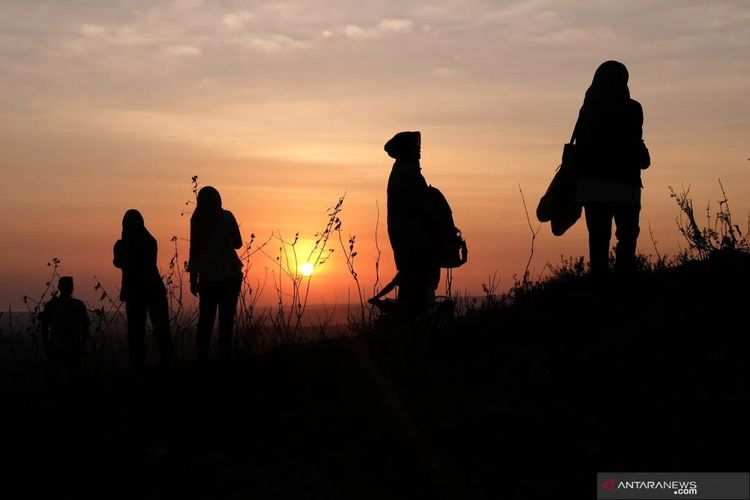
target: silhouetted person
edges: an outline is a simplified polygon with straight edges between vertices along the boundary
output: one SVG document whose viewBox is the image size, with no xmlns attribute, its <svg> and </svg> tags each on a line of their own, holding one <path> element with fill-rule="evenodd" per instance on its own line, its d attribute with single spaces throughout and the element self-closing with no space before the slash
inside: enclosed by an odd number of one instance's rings
<svg viewBox="0 0 750 500">
<path fill-rule="evenodd" d="M 586 222 L 589 233 L 589 251 L 592 277 L 600 284 L 607 283 L 609 270 L 609 249 L 613 218 L 616 225 L 616 274 L 623 277 L 630 276 L 634 271 L 636 243 L 639 232 L 639 217 L 642 185 L 640 171 L 648 167 L 651 162 L 642 139 L 643 112 L 641 105 L 630 97 L 628 86 L 628 71 L 622 63 L 615 61 L 606 61 L 596 71 L 592 83 L 586 93 L 574 133 L 580 154 L 581 176 L 578 183 L 576 198 L 584 205 Z"/>
<path fill-rule="evenodd" d="M 59 295 L 50 299 L 46 304 L 40 316 L 43 347 L 50 366 L 56 375 L 60 375 L 64 378 L 77 378 L 85 352 L 86 342 L 88 337 L 89 321 L 87 310 L 83 302 L 72 297 L 73 289 L 73 278 L 68 276 L 59 277 L 58 286 Z"/>
<path fill-rule="evenodd" d="M 427 310 L 434 302 L 436 289 L 441 275 L 435 248 L 436 243 L 431 212 L 434 208 L 433 199 L 429 192 L 427 183 L 421 173 L 420 161 L 421 155 L 421 132 L 399 132 L 385 144 L 384 148 L 388 155 L 396 160 L 394 164 L 388 181 L 387 194 L 387 217 L 388 233 L 398 271 L 398 301 L 402 311 L 407 317 L 415 317 Z"/>
<path fill-rule="evenodd" d="M 191 292 L 199 297 L 199 315 L 197 337 L 197 357 L 201 360 L 207 360 L 210 340 L 218 307 L 219 317 L 219 357 L 227 357 L 231 349 L 236 307 L 242 281 L 242 264 L 235 251 L 243 245 L 238 225 L 235 218 L 231 212 L 223 209 L 219 192 L 211 186 L 205 186 L 198 192 L 197 205 L 191 219 L 189 266 Z"/>
<path fill-rule="evenodd" d="M 157 242 L 145 227 L 143 218 L 139 210 L 131 209 L 124 214 L 122 222 L 122 237 L 114 245 L 114 265 L 122 270 L 122 281 L 120 298 L 126 305 L 128 333 L 128 342 L 131 367 L 135 370 L 141 370 L 145 364 L 145 329 L 147 312 L 149 315 L 161 365 L 168 366 L 173 358 L 173 344 L 170 331 L 169 316 L 166 289 L 157 267 Z"/>
</svg>

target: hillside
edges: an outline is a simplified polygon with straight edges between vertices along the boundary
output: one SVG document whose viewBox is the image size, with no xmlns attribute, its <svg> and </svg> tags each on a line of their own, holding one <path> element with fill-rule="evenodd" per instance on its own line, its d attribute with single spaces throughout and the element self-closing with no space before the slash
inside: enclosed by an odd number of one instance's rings
<svg viewBox="0 0 750 500">
<path fill-rule="evenodd" d="M 5 434 L 0 454 L 0 480 L 5 498 L 414 498 L 591 498 L 596 471 L 741 471 L 750 469 L 747 452 L 750 397 L 746 373 L 750 354 L 746 312 L 750 271 L 749 255 L 743 253 L 641 271 L 636 281 L 604 292 L 591 287 L 584 276 L 564 272 L 543 284 L 518 288 L 512 296 L 472 310 L 439 330 L 386 331 L 281 348 L 266 354 L 245 354 L 228 365 L 197 366 L 183 361 L 169 373 L 150 372 L 138 379 L 106 371 L 88 372 L 79 388 L 56 388 L 45 382 L 43 367 L 30 364 L 4 367 L 1 386 L 4 408 L 0 421 Z"/>
</svg>

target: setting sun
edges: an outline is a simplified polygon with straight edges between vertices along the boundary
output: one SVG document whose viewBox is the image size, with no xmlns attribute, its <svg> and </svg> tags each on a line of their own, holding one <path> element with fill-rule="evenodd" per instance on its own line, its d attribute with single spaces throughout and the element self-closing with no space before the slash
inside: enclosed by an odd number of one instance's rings
<svg viewBox="0 0 750 500">
<path fill-rule="evenodd" d="M 314 268 L 313 264 L 309 263 L 310 262 L 306 262 L 300 265 L 300 273 L 304 276 L 310 276 L 313 272 Z"/>
</svg>

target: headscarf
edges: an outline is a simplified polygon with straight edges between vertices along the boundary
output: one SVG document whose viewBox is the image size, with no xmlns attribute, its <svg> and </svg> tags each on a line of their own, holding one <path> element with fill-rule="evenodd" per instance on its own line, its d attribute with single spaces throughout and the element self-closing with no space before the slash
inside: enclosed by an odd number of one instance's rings
<svg viewBox="0 0 750 500">
<path fill-rule="evenodd" d="M 142 215 L 137 209 L 130 209 L 125 212 L 122 221 L 122 238 L 126 240 L 145 235 L 151 236 L 147 229 L 145 227 L 145 223 Z"/>
<path fill-rule="evenodd" d="M 191 231 L 190 240 L 190 257 L 191 266 L 195 267 L 198 260 L 198 254 L 203 252 L 198 249 L 203 249 L 210 244 L 210 240 L 218 222 L 222 212 L 222 202 L 220 194 L 217 189 L 211 186 L 205 186 L 198 191 L 197 200 L 197 205 L 191 217 L 190 226 Z"/>
<path fill-rule="evenodd" d="M 198 191 L 197 200 L 197 206 L 191 218 L 191 222 L 204 223 L 209 223 L 218 217 L 222 210 L 222 202 L 221 197 L 217 189 L 211 186 L 205 186 Z"/>
<path fill-rule="evenodd" d="M 630 99 L 630 93 L 627 85 L 629 76 L 628 71 L 624 64 L 617 61 L 610 60 L 603 63 L 597 68 L 591 85 L 586 92 L 584 102 L 584 106 L 591 107 L 598 107 L 610 105 L 616 105 L 626 102 Z"/>
<path fill-rule="evenodd" d="M 120 247 L 121 257 L 126 258 L 124 263 L 128 268 L 128 272 L 133 272 L 140 273 L 149 272 L 156 269 L 156 264 L 157 244 L 155 239 L 146 228 L 142 214 L 137 209 L 130 209 L 125 212 L 122 221 L 122 237 L 121 241 L 123 246 Z"/>
</svg>

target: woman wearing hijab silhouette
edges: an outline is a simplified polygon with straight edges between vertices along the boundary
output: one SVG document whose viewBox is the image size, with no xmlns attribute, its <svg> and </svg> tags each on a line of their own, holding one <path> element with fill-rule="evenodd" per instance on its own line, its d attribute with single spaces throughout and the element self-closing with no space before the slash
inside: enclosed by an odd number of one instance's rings
<svg viewBox="0 0 750 500">
<path fill-rule="evenodd" d="M 628 278 L 634 273 L 636 244 L 639 233 L 639 215 L 641 204 L 641 170 L 650 166 L 650 158 L 642 138 L 643 113 L 641 105 L 630 97 L 628 86 L 628 71 L 622 63 L 615 61 L 607 61 L 600 65 L 585 96 L 574 134 L 579 154 L 580 175 L 576 195 L 577 200 L 583 204 L 589 236 L 589 252 L 592 278 L 599 284 L 606 284 L 609 279 L 609 249 L 613 218 L 616 226 L 615 235 L 617 239 L 615 269 L 616 277 Z"/>
<path fill-rule="evenodd" d="M 223 358 L 227 358 L 231 350 L 236 306 L 242 282 L 242 264 L 236 252 L 243 245 L 238 225 L 235 218 L 231 212 L 223 209 L 219 192 L 211 186 L 206 186 L 199 191 L 197 197 L 197 205 L 190 222 L 190 242 L 189 267 L 191 292 L 199 297 L 199 316 L 197 332 L 197 356 L 199 360 L 207 360 L 211 335 L 216 317 L 216 312 L 218 307 L 219 324 L 218 355 Z"/>
<path fill-rule="evenodd" d="M 132 369 L 141 370 L 145 364 L 145 333 L 146 315 L 149 315 L 158 350 L 160 365 L 167 366 L 171 363 L 173 356 L 173 345 L 170 331 L 168 307 L 165 287 L 157 267 L 157 242 L 145 227 L 143 218 L 139 210 L 131 209 L 124 214 L 122 222 L 122 238 L 115 243 L 113 264 L 122 270 L 122 281 L 120 298 L 126 305 L 129 353 Z"/>
</svg>

